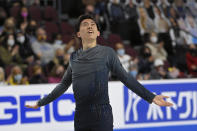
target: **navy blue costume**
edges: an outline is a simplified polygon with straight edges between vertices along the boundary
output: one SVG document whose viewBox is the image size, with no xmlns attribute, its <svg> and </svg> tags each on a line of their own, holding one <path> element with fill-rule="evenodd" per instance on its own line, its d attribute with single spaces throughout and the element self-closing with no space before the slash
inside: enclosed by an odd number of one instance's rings
<svg viewBox="0 0 197 131">
<path fill-rule="evenodd" d="M 117 76 L 122 83 L 138 95 L 150 103 L 151 103 L 155 95 L 146 89 L 137 81 L 129 74 L 125 71 L 120 62 L 117 56 L 115 51 L 111 48 L 105 46 L 97 45 L 94 47 L 86 50 L 80 49 L 76 51 L 71 54 L 69 66 L 63 77 L 61 81 L 53 91 L 49 95 L 38 101 L 38 105 L 42 106 L 47 104 L 54 100 L 65 92 L 69 87 L 72 82 L 74 95 L 76 102 L 76 109 L 74 121 L 75 127 L 75 131 L 113 131 L 113 120 L 112 109 L 109 103 L 108 88 L 108 77 L 110 71 L 117 75 Z"/>
</svg>

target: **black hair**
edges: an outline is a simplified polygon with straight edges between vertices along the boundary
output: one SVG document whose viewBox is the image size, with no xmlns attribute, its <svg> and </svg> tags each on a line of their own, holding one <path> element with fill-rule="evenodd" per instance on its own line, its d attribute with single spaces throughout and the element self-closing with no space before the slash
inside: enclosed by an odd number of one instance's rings
<svg viewBox="0 0 197 131">
<path fill-rule="evenodd" d="M 79 16 L 78 20 L 75 27 L 75 33 L 79 32 L 81 22 L 86 19 L 90 19 L 94 21 L 96 24 L 98 31 L 100 31 L 100 29 L 99 24 L 98 24 L 93 16 L 88 14 L 83 15 Z"/>
</svg>

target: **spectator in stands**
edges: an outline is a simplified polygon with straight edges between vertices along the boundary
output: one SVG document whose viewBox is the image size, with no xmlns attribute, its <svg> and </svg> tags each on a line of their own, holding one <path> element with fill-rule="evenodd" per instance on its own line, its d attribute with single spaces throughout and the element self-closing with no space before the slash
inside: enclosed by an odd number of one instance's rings
<svg viewBox="0 0 197 131">
<path fill-rule="evenodd" d="M 194 0 L 187 0 L 187 4 L 186 2 L 188 8 L 191 13 L 193 17 L 197 18 L 197 12 L 196 14 L 197 10 L 197 2 Z"/>
<path fill-rule="evenodd" d="M 177 67 L 173 66 L 173 67 L 168 68 L 169 76 L 169 78 L 174 79 L 181 77 L 181 73 L 179 69 Z"/>
<path fill-rule="evenodd" d="M 133 77 L 137 79 L 138 77 L 138 59 L 134 59 L 136 60 L 130 62 L 129 72 Z"/>
<path fill-rule="evenodd" d="M 0 85 L 3 86 L 1 85 L 6 85 L 5 79 L 5 75 L 4 70 L 1 66 L 0 69 Z"/>
<path fill-rule="evenodd" d="M 0 36 L 2 34 L 3 30 L 3 25 L 7 17 L 7 14 L 4 9 L 0 7 Z"/>
<path fill-rule="evenodd" d="M 150 18 L 153 20 L 154 20 L 155 16 L 154 14 L 153 7 L 151 4 L 151 1 L 149 0 L 144 0 L 143 3 L 144 1 L 144 6 L 148 16 Z"/>
<path fill-rule="evenodd" d="M 139 7 L 139 6 L 143 6 L 143 4 L 142 0 L 134 0 L 135 4 Z"/>
<path fill-rule="evenodd" d="M 133 0 L 129 0 L 129 3 L 126 5 L 125 10 L 125 17 L 128 23 L 129 24 L 125 25 L 127 29 L 126 30 L 128 30 L 128 34 L 125 30 L 125 29 L 123 29 L 126 34 L 129 35 L 129 39 L 132 45 L 131 45 L 132 47 L 141 45 L 142 43 L 143 45 L 142 39 L 140 33 L 140 29 L 138 25 L 138 20 L 137 22 L 139 15 L 138 17 L 137 7 L 134 3 Z"/>
<path fill-rule="evenodd" d="M 36 40 L 36 30 L 38 26 L 36 21 L 34 20 L 30 20 L 29 24 L 28 25 L 26 31 L 28 39 L 29 37 L 30 43 L 34 43 Z"/>
<path fill-rule="evenodd" d="M 116 46 L 116 51 L 119 59 L 124 68 L 128 73 L 129 71 L 130 64 L 131 58 L 131 56 L 127 55 L 125 52 L 124 45 L 121 43 L 117 43 Z"/>
<path fill-rule="evenodd" d="M 181 18 L 185 19 L 186 15 L 190 12 L 189 11 L 186 7 L 186 4 L 184 4 L 183 0 L 175 0 L 174 3 L 175 6 L 177 11 Z"/>
<path fill-rule="evenodd" d="M 64 67 L 61 65 L 58 65 L 54 66 L 54 67 L 51 72 L 51 74 L 48 78 L 48 83 L 59 83 L 60 82 L 62 77 L 64 73 Z"/>
<path fill-rule="evenodd" d="M 154 59 L 161 59 L 162 61 L 166 61 L 167 59 L 167 53 L 164 48 L 164 42 L 160 39 L 158 39 L 158 35 L 154 32 L 151 32 L 150 37 L 150 42 L 146 43 L 146 46 L 150 48 L 151 52 L 152 55 Z"/>
<path fill-rule="evenodd" d="M 136 21 L 137 21 L 138 17 L 137 7 L 136 6 L 133 2 L 133 0 L 129 0 L 129 2 L 126 6 L 125 11 L 125 15 L 126 19 L 130 19 Z"/>
<path fill-rule="evenodd" d="M 32 47 L 33 51 L 40 60 L 42 65 L 44 65 L 50 62 L 54 57 L 54 49 L 52 45 L 47 42 L 46 43 L 47 36 L 45 30 L 42 28 L 38 28 L 36 32 L 37 39 L 33 44 L 32 42 Z"/>
<path fill-rule="evenodd" d="M 58 48 L 55 52 L 55 56 L 53 60 L 53 61 L 55 65 L 64 65 L 64 57 L 65 53 L 63 49 L 62 48 Z"/>
<path fill-rule="evenodd" d="M 8 77 L 7 81 L 8 85 L 23 85 L 21 84 L 28 85 L 29 83 L 27 77 L 23 77 L 23 73 L 20 67 L 19 66 L 15 66 L 11 69 L 11 73 Z"/>
<path fill-rule="evenodd" d="M 16 41 L 17 39 L 17 43 L 19 46 L 19 53 L 21 57 L 24 61 L 24 62 L 28 64 L 32 64 L 34 62 L 35 58 L 34 56 L 35 56 L 31 47 L 31 45 L 28 38 L 25 34 L 20 31 L 18 31 L 16 35 L 17 35 Z"/>
<path fill-rule="evenodd" d="M 21 65 L 21 66 L 23 65 L 23 61 L 19 53 L 19 47 L 16 43 L 16 40 L 14 35 L 12 34 L 8 35 L 7 35 L 4 40 L 0 46 L 0 59 L 2 63 L 2 66 L 5 67 L 9 65 Z"/>
<path fill-rule="evenodd" d="M 169 31 L 172 42 L 173 47 L 174 46 L 179 45 L 184 45 L 186 41 L 185 38 L 185 33 L 182 31 L 181 30 L 176 20 L 172 18 L 170 18 L 170 20 L 171 26 Z"/>
<path fill-rule="evenodd" d="M 149 33 L 153 31 L 155 31 L 155 26 L 153 20 L 149 18 L 144 8 L 140 7 L 139 6 L 138 11 L 139 15 L 138 24 L 140 28 L 140 32 L 142 36 L 143 35 L 147 33 Z"/>
<path fill-rule="evenodd" d="M 124 14 L 123 10 L 118 1 L 119 0 L 112 0 L 112 3 L 110 9 L 110 16 L 112 17 L 112 21 L 117 21 L 118 22 L 119 21 L 124 20 Z"/>
<path fill-rule="evenodd" d="M 16 27 L 15 26 L 15 19 L 12 17 L 10 17 L 6 19 L 3 27 L 2 36 L 9 34 L 14 34 L 15 32 Z"/>
<path fill-rule="evenodd" d="M 178 20 L 180 17 L 178 13 L 173 6 L 169 8 L 168 17 L 169 18 L 171 18 L 175 20 Z"/>
<path fill-rule="evenodd" d="M 193 77 L 197 77 L 197 49 L 196 45 L 192 44 L 189 45 L 189 50 L 186 54 L 186 58 L 188 70 L 190 75 Z"/>
<path fill-rule="evenodd" d="M 21 29 L 24 33 L 28 25 L 30 18 L 30 17 L 27 7 L 24 6 L 23 8 L 22 6 L 19 12 L 18 19 L 17 25 L 18 24 L 20 29 Z"/>
<path fill-rule="evenodd" d="M 140 51 L 139 55 L 140 53 L 138 67 L 139 67 L 138 70 L 139 68 L 139 73 L 143 74 L 147 74 L 150 73 L 151 70 L 153 66 L 154 59 L 151 53 L 151 51 L 149 47 L 145 46 L 143 46 L 140 50 Z"/>
<path fill-rule="evenodd" d="M 169 16 L 170 2 L 169 4 L 167 0 L 161 0 L 158 2 L 158 6 L 162 13 L 163 12 L 166 18 L 167 17 Z"/>
<path fill-rule="evenodd" d="M 34 65 L 33 70 L 33 74 L 29 81 L 30 81 L 30 84 L 38 84 L 47 83 L 47 80 L 43 74 L 42 68 L 39 64 L 35 64 L 37 65 Z"/>
<path fill-rule="evenodd" d="M 190 42 L 187 43 L 192 43 L 197 44 L 197 26 L 195 21 L 193 17 L 191 16 L 186 16 L 186 20 L 187 28 L 189 32 Z"/>
<path fill-rule="evenodd" d="M 95 6 L 95 15 L 96 15 L 95 17 L 100 26 L 101 32 L 103 31 L 107 31 L 105 30 L 109 31 L 110 30 L 109 15 L 107 9 L 107 4 L 108 0 L 100 0 Z"/>
<path fill-rule="evenodd" d="M 157 58 L 154 62 L 154 67 L 151 71 L 150 75 L 150 79 L 165 79 L 169 78 L 168 73 L 164 68 L 164 66 L 163 68 L 164 64 L 162 60 L 158 59 Z"/>
<path fill-rule="evenodd" d="M 63 49 L 65 48 L 65 44 L 63 43 L 62 36 L 59 32 L 58 34 L 55 34 L 54 37 L 53 44 L 54 50 L 56 50 L 60 48 Z"/>
<path fill-rule="evenodd" d="M 124 13 L 124 12 L 118 1 L 119 0 L 113 0 L 110 7 L 110 12 L 109 12 L 111 19 L 112 29 L 115 28 L 116 28 L 117 24 L 120 23 L 125 20 Z"/>
<path fill-rule="evenodd" d="M 159 8 L 155 6 L 154 8 L 155 14 L 154 24 L 155 24 L 157 32 L 156 30 L 156 32 L 159 33 L 167 33 L 169 29 L 169 26 L 167 18 L 163 15 Z"/>
</svg>

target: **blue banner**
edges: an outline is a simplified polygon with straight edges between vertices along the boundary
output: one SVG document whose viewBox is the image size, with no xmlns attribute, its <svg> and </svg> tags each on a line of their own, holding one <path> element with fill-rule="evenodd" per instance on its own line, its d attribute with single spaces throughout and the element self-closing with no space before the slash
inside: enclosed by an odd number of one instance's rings
<svg viewBox="0 0 197 131">
<path fill-rule="evenodd" d="M 183 129 L 182 125 L 190 125 L 185 129 L 190 129 L 190 131 L 192 131 L 197 130 L 197 125 L 196 127 L 197 119 L 197 83 L 176 83 L 168 84 L 170 83 L 166 83 L 164 84 L 144 84 L 145 87 L 156 94 L 160 94 L 165 95 L 171 97 L 167 99 L 169 102 L 173 103 L 173 107 L 160 107 L 154 104 L 149 104 L 141 98 L 131 91 L 126 87 L 124 87 L 124 119 L 125 125 L 138 124 L 144 124 L 150 128 L 145 129 L 148 130 L 154 130 L 151 127 L 170 126 L 173 128 L 167 127 L 173 130 L 175 130 L 172 125 L 175 125 L 178 130 L 177 124 L 178 125 L 180 125 L 180 129 Z M 156 129 L 158 130 L 160 131 L 160 129 Z M 167 128 L 164 129 L 167 130 Z M 190 126 L 193 125 L 195 126 Z"/>
</svg>

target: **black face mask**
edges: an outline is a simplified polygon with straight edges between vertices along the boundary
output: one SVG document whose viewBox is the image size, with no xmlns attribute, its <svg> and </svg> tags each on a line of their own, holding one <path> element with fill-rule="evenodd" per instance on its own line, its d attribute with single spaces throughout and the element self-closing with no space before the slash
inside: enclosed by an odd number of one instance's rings
<svg viewBox="0 0 197 131">
<path fill-rule="evenodd" d="M 36 26 L 29 26 L 29 30 L 34 31 L 36 30 Z"/>
<path fill-rule="evenodd" d="M 169 0 L 167 1 L 171 4 L 173 4 L 174 0 Z"/>
<path fill-rule="evenodd" d="M 144 57 L 147 58 L 151 56 L 151 53 L 144 53 Z"/>
<path fill-rule="evenodd" d="M 155 4 L 159 1 L 157 0 L 152 0 L 152 3 Z"/>
<path fill-rule="evenodd" d="M 183 0 L 183 3 L 187 3 L 187 0 Z"/>
<path fill-rule="evenodd" d="M 141 2 L 141 0 L 136 0 L 136 1 L 139 5 Z"/>
</svg>

